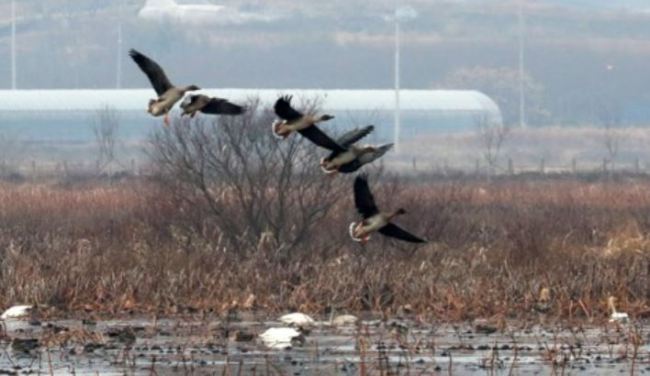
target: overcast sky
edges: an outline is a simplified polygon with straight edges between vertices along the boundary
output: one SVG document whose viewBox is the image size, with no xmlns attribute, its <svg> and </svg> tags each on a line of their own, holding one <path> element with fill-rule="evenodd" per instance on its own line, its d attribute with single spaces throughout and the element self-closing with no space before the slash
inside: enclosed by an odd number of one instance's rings
<svg viewBox="0 0 650 376">
<path fill-rule="evenodd" d="M 136 48 L 156 59 L 166 70 L 174 82 L 199 84 L 204 87 L 279 88 L 391 88 L 393 84 L 394 26 L 392 18 L 395 0 L 347 0 L 319 1 L 269 0 L 178 1 L 184 4 L 223 5 L 222 9 L 212 17 L 208 7 L 193 13 L 191 8 L 181 8 L 171 16 L 143 13 L 143 0 L 110 0 L 19 0 L 18 5 L 17 44 L 18 88 L 87 88 L 148 87 L 146 79 L 127 56 L 128 48 Z M 630 117 L 638 116 L 650 106 L 650 73 L 647 68 L 650 52 L 650 2 L 643 0 L 530 0 L 525 2 L 525 33 L 526 71 L 532 81 L 531 96 L 538 95 L 539 112 L 557 117 L 593 114 L 599 102 L 611 97 L 622 103 Z M 459 74 L 471 70 L 484 73 L 497 83 L 518 67 L 518 33 L 517 0 L 412 0 L 399 3 L 410 10 L 402 25 L 402 81 L 405 88 L 465 88 L 496 91 L 508 101 L 508 94 L 490 82 L 479 84 L 477 79 L 458 81 Z M 10 87 L 10 1 L 1 0 L 0 9 L 0 87 Z M 119 24 L 122 28 L 121 45 L 118 37 Z"/>
</svg>

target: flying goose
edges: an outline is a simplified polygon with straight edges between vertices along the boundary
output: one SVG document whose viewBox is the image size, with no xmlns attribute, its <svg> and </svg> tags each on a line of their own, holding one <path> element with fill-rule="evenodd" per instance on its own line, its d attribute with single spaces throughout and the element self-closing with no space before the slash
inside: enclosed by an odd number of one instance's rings
<svg viewBox="0 0 650 376">
<path fill-rule="evenodd" d="M 292 96 L 282 96 L 276 102 L 274 106 L 275 114 L 282 120 L 273 122 L 272 127 L 273 133 L 276 137 L 284 139 L 289 136 L 292 132 L 297 131 L 316 145 L 327 148 L 331 148 L 336 147 L 335 143 L 318 128 L 316 124 L 330 120 L 335 117 L 327 114 L 318 115 L 310 114 L 304 114 L 294 109 L 291 105 Z"/>
<path fill-rule="evenodd" d="M 350 236 L 355 241 L 365 244 L 370 238 L 370 234 L 375 231 L 385 236 L 391 237 L 405 241 L 415 243 L 424 243 L 427 241 L 415 236 L 404 230 L 390 221 L 400 215 L 406 214 L 405 210 L 401 208 L 391 212 L 380 212 L 375 203 L 374 198 L 369 188 L 366 175 L 360 175 L 355 178 L 354 185 L 354 199 L 356 208 L 363 218 L 361 222 L 352 222 L 349 227 Z"/>
<path fill-rule="evenodd" d="M 374 126 L 370 125 L 365 127 L 355 129 L 346 133 L 335 141 L 337 147 L 328 149 L 332 151 L 328 157 L 321 159 L 321 167 L 324 172 L 328 174 L 334 174 L 338 172 L 345 173 L 351 173 L 357 171 L 364 165 L 370 163 L 384 155 L 394 145 L 391 143 L 377 146 L 371 145 L 357 146 L 355 143 L 369 134 L 374 130 Z"/>
<path fill-rule="evenodd" d="M 240 115 L 245 111 L 245 107 L 234 104 L 225 99 L 215 97 L 211 97 L 201 94 L 194 94 L 187 96 L 180 106 L 183 110 L 181 116 L 188 115 L 193 118 L 199 111 L 206 114 L 223 115 Z"/>
<path fill-rule="evenodd" d="M 148 106 L 148 112 L 154 116 L 165 116 L 164 120 L 166 125 L 169 125 L 168 113 L 176 103 L 182 99 L 186 92 L 200 90 L 199 86 L 191 85 L 184 87 L 179 87 L 173 86 L 165 74 L 163 69 L 156 62 L 134 49 L 130 49 L 129 54 L 134 61 L 146 75 L 157 94 L 159 98 L 150 100 Z"/>
</svg>

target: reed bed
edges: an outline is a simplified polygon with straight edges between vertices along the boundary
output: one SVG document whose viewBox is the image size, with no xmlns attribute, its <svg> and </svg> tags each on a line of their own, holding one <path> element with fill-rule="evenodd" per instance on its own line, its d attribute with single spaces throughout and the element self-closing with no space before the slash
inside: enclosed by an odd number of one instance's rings
<svg viewBox="0 0 650 376">
<path fill-rule="evenodd" d="M 257 244 L 235 249 L 227 241 L 208 211 L 185 207 L 171 192 L 150 179 L 130 179 L 118 183 L 88 182 L 78 186 L 48 183 L 0 184 L 0 306 L 34 302 L 64 314 L 86 311 L 109 314 L 132 312 L 167 314 L 200 311 L 220 313 L 239 310 L 274 313 L 297 309 L 310 313 L 379 311 L 387 314 L 406 311 L 444 321 L 462 321 L 481 317 L 529 319 L 538 315 L 534 308 L 541 288 L 551 289 L 550 318 L 598 321 L 606 320 L 606 298 L 612 294 L 620 300 L 620 309 L 637 318 L 650 317 L 650 183 L 639 178 L 597 182 L 572 179 L 523 180 L 506 178 L 489 182 L 478 180 L 401 180 L 387 176 L 376 188 L 376 199 L 384 206 L 403 206 L 410 213 L 398 222 L 432 241 L 419 247 L 375 237 L 365 248 L 350 241 L 346 225 L 357 218 L 351 201 L 351 179 L 341 178 L 350 189 L 289 253 L 275 240 L 249 231 L 246 236 L 259 237 Z M 235 212 L 239 201 L 225 196 Z"/>
</svg>

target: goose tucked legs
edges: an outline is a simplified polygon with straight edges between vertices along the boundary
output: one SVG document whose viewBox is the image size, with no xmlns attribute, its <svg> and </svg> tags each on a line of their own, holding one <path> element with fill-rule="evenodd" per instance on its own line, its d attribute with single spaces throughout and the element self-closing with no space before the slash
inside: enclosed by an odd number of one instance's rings
<svg viewBox="0 0 650 376">
<path fill-rule="evenodd" d="M 349 232 L 352 239 L 357 242 L 363 245 L 367 244 L 370 238 L 370 234 L 369 233 L 363 234 L 361 231 L 363 224 L 362 222 L 352 222 L 349 227 Z"/>
<path fill-rule="evenodd" d="M 291 131 L 290 129 L 286 128 L 286 126 L 283 126 L 287 123 L 284 121 L 274 121 L 272 125 L 273 135 L 280 139 L 285 139 L 290 135 Z"/>
</svg>

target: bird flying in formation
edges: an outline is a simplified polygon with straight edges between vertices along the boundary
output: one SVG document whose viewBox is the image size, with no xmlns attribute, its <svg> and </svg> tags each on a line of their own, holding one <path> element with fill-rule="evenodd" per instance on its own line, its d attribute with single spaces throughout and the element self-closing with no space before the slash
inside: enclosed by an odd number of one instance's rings
<svg viewBox="0 0 650 376">
<path fill-rule="evenodd" d="M 164 116 L 164 123 L 169 126 L 169 119 L 168 115 L 174 105 L 182 99 L 189 92 L 200 90 L 199 86 L 193 85 L 178 87 L 173 85 L 160 65 L 152 59 L 134 49 L 130 49 L 129 54 L 133 60 L 148 78 L 158 97 L 149 101 L 148 106 L 148 112 L 154 116 Z M 189 115 L 193 118 L 198 111 L 206 114 L 225 115 L 239 115 L 246 111 L 244 107 L 232 103 L 225 99 L 207 96 L 202 94 L 196 94 L 188 96 L 180 105 L 183 111 L 182 115 Z"/>
<path fill-rule="evenodd" d="M 354 203 L 363 220 L 351 223 L 349 227 L 350 235 L 353 240 L 364 244 L 370 239 L 370 235 L 374 232 L 378 232 L 382 235 L 413 243 L 425 243 L 425 240 L 410 233 L 391 222 L 395 217 L 406 214 L 406 210 L 402 208 L 387 212 L 381 212 L 376 205 L 375 200 L 370 190 L 366 175 L 360 175 L 355 178 L 354 185 Z"/>
<path fill-rule="evenodd" d="M 315 114 L 304 114 L 293 108 L 291 104 L 292 96 L 282 96 L 276 102 L 274 106 L 275 114 L 282 120 L 274 122 L 272 126 L 273 133 L 279 138 L 286 138 L 292 133 L 297 131 L 304 137 L 308 139 L 316 145 L 327 148 L 334 147 L 334 143 L 330 143 L 331 140 L 317 126 L 317 124 L 331 120 L 334 116 L 326 114 L 317 115 Z"/>
</svg>

